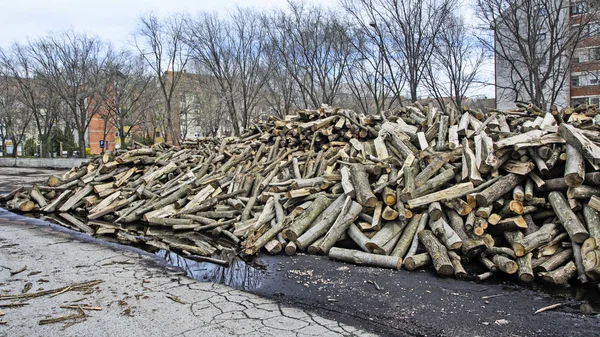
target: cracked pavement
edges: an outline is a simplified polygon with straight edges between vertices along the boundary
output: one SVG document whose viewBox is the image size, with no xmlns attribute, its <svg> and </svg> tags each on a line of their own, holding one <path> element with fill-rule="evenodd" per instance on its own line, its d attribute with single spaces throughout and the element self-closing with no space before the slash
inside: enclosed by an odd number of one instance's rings
<svg viewBox="0 0 600 337">
<path fill-rule="evenodd" d="M 185 276 L 181 269 L 167 266 L 158 257 L 132 248 L 109 244 L 102 244 L 91 238 L 80 237 L 66 230 L 16 221 L 8 212 L 0 213 L 0 297 L 9 294 L 19 294 L 31 285 L 27 293 L 63 287 L 76 283 L 100 280 L 104 282 L 87 289 L 21 300 L 0 300 L 0 336 L 48 336 L 52 335 L 73 336 L 141 336 L 145 335 L 160 336 L 367 336 L 371 334 L 351 326 L 327 319 L 306 310 L 291 307 L 219 284 L 198 282 Z M 98 307 L 102 310 L 85 310 L 86 317 L 51 324 L 39 325 L 40 320 L 77 314 L 76 310 L 61 307 L 66 305 Z M 19 307 L 5 307 L 6 303 L 28 303 Z"/>
</svg>

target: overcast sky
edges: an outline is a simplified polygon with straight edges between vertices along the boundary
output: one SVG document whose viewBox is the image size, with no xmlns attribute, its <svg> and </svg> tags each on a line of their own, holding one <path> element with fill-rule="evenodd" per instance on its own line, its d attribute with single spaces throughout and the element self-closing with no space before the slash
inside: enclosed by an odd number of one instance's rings
<svg viewBox="0 0 600 337">
<path fill-rule="evenodd" d="M 78 32 L 84 31 L 110 41 L 117 45 L 124 44 L 135 27 L 137 18 L 141 15 L 150 12 L 160 15 L 176 12 L 184 12 L 195 13 L 201 10 L 218 11 L 226 11 L 233 8 L 237 5 L 264 8 L 282 7 L 286 5 L 286 0 L 98 0 L 94 1 L 84 0 L 18 0 L 12 1 L 4 0 L 0 8 L 0 46 L 5 47 L 15 41 L 23 41 L 27 39 L 43 36 L 48 32 L 72 29 Z M 311 0 L 310 2 L 330 3 L 333 1 L 321 0 Z"/>
<path fill-rule="evenodd" d="M 151 12 L 156 13 L 160 16 L 178 12 L 196 13 L 202 10 L 225 12 L 239 6 L 261 8 L 265 9 L 286 7 L 286 0 L 97 0 L 93 1 L 87 0 L 0 0 L 4 3 L 0 7 L 0 47 L 7 47 L 15 41 L 24 42 L 28 38 L 35 38 L 44 36 L 49 32 L 56 32 L 72 29 L 77 32 L 85 32 L 111 42 L 118 47 L 128 43 L 130 35 L 135 29 L 139 16 Z M 492 87 L 482 88 L 477 89 L 469 95 L 485 94 L 489 97 L 494 96 Z M 319 3 L 329 5 L 337 5 L 337 0 L 304 0 L 310 3 Z M 494 64 L 487 64 L 484 69 L 485 77 L 489 78 Z"/>
</svg>

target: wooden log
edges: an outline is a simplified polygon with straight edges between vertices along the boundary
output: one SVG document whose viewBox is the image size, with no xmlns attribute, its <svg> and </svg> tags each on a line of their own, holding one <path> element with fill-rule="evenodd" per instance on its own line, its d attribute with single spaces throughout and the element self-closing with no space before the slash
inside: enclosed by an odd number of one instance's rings
<svg viewBox="0 0 600 337">
<path fill-rule="evenodd" d="M 433 261 L 429 253 L 425 252 L 426 253 L 417 254 L 410 256 L 406 257 L 404 261 L 404 266 L 407 270 L 412 271 L 431 265 Z"/>
<path fill-rule="evenodd" d="M 600 244 L 600 212 L 591 207 L 589 203 L 583 206 L 583 213 L 584 217 L 590 236 L 588 239 L 586 239 L 582 245 L 582 257 L 589 251 L 596 249 Z"/>
<path fill-rule="evenodd" d="M 355 250 L 334 247 L 329 250 L 329 257 L 334 260 L 338 260 L 355 264 L 360 265 L 372 266 L 400 270 L 402 263 L 402 258 L 391 256 L 380 255 L 362 252 Z"/>
<path fill-rule="evenodd" d="M 417 163 L 414 156 L 409 156 L 405 161 L 402 170 L 404 181 L 404 187 L 400 195 L 399 200 L 406 201 L 412 198 L 416 187 L 415 184 L 415 177 L 418 171 Z"/>
<path fill-rule="evenodd" d="M 60 178 L 54 175 L 52 175 L 48 177 L 47 181 L 47 185 L 51 187 L 56 187 L 62 184 L 63 184 L 63 180 Z"/>
<path fill-rule="evenodd" d="M 480 239 L 475 239 L 470 237 L 466 234 L 465 229 L 464 223 L 462 218 L 456 211 L 452 210 L 447 210 L 446 214 L 448 219 L 449 224 L 461 240 L 462 244 L 461 250 L 463 254 L 469 258 L 472 258 L 480 254 L 486 247 L 484 242 Z"/>
<path fill-rule="evenodd" d="M 475 198 L 478 206 L 482 206 L 484 207 L 489 205 L 503 195 L 512 190 L 512 189 L 523 181 L 524 177 L 513 173 L 507 175 L 502 177 L 492 185 L 488 187 L 484 190 L 476 194 Z"/>
<path fill-rule="evenodd" d="M 532 261 L 533 253 L 528 253 L 521 257 L 517 257 L 516 260 L 518 267 L 518 277 L 520 282 L 525 283 L 530 283 L 534 281 L 534 277 Z M 504 232 L 504 237 L 509 245 L 514 246 L 515 242 L 523 239 L 523 234 L 519 231 L 513 231 L 511 232 Z"/>
<path fill-rule="evenodd" d="M 486 255 L 482 253 L 479 257 L 479 262 L 486 268 L 492 272 L 496 272 L 499 270 L 497 265 L 492 261 L 485 256 Z"/>
<path fill-rule="evenodd" d="M 295 242 L 291 241 L 286 245 L 286 246 L 284 250 L 285 254 L 289 256 L 295 255 L 297 251 L 297 246 Z"/>
<path fill-rule="evenodd" d="M 524 191 L 524 200 L 526 201 L 530 201 L 533 199 L 534 195 L 534 184 L 532 180 L 531 179 L 527 179 L 525 182 Z"/>
<path fill-rule="evenodd" d="M 406 225 L 406 222 L 394 221 L 390 221 L 385 224 L 366 244 L 367 250 L 371 253 L 377 254 L 381 254 L 385 255 L 386 253 L 383 247 L 387 243 L 395 237 L 402 232 Z"/>
<path fill-rule="evenodd" d="M 352 183 L 350 179 L 350 171 L 348 167 L 346 166 L 342 166 L 340 170 L 341 178 L 341 184 L 345 194 L 352 197 L 355 197 L 356 193 L 356 192 Z"/>
<path fill-rule="evenodd" d="M 422 221 L 423 217 L 428 218 L 428 216 L 423 214 L 417 214 L 411 218 L 409 222 L 405 227 L 402 234 L 395 247 L 391 254 L 393 256 L 401 257 L 402 258 L 406 256 L 409 249 L 416 235 L 419 225 Z M 426 221 L 423 222 L 423 228 L 425 227 Z"/>
<path fill-rule="evenodd" d="M 344 195 L 341 195 L 322 212 L 312 223 L 311 227 L 295 240 L 298 247 L 302 250 L 306 250 L 307 247 L 325 234 L 334 223 L 341 211 L 344 204 L 345 199 Z"/>
<path fill-rule="evenodd" d="M 566 249 L 562 251 L 553 255 L 547 260 L 535 268 L 534 267 L 534 271 L 538 272 L 548 272 L 554 270 L 564 264 L 568 261 L 573 257 L 573 249 Z"/>
<path fill-rule="evenodd" d="M 356 225 L 352 224 L 351 224 L 347 230 L 346 232 L 351 239 L 365 252 L 369 252 L 367 248 L 366 247 L 366 243 L 370 240 Z"/>
<path fill-rule="evenodd" d="M 491 215 L 493 209 L 493 205 L 489 205 L 484 207 L 480 207 L 475 211 L 475 215 L 483 218 L 486 219 Z"/>
<path fill-rule="evenodd" d="M 579 186 L 584 182 L 585 176 L 585 164 L 583 155 L 571 144 L 566 144 L 566 149 L 567 159 L 565 163 L 564 179 L 567 186 L 572 187 Z"/>
<path fill-rule="evenodd" d="M 166 226 L 171 227 L 177 225 L 192 225 L 194 220 L 190 219 L 168 218 L 148 218 L 147 222 L 150 224 L 155 225 Z"/>
<path fill-rule="evenodd" d="M 434 192 L 434 191 L 453 179 L 454 179 L 455 175 L 453 170 L 445 170 L 429 180 L 420 186 L 416 186 L 412 194 L 413 197 L 419 197 L 424 195 L 428 193 Z"/>
<path fill-rule="evenodd" d="M 393 206 L 395 205 L 397 201 L 396 196 L 396 191 L 393 189 L 389 187 L 385 187 L 383 193 L 383 200 L 385 204 L 389 206 Z"/>
<path fill-rule="evenodd" d="M 325 235 L 324 238 L 318 246 L 318 254 L 327 255 L 329 251 L 333 246 L 353 223 L 358 217 L 362 210 L 362 206 L 356 202 L 352 201 L 349 195 L 345 201 L 349 203 L 349 207 L 344 207 L 342 211 L 334 223 L 329 229 Z"/>
<path fill-rule="evenodd" d="M 592 197 L 592 196 L 596 196 L 600 195 L 600 187 L 596 186 L 579 185 L 581 186 L 571 187 L 567 190 L 567 198 L 572 199 L 588 199 Z"/>
<path fill-rule="evenodd" d="M 582 284 L 584 284 L 588 283 L 588 278 L 586 274 L 583 259 L 581 248 L 581 245 L 575 242 L 571 241 L 571 247 L 573 250 L 573 259 L 575 263 L 579 282 Z"/>
<path fill-rule="evenodd" d="M 596 249 L 586 253 L 583 258 L 584 266 L 586 273 L 590 278 L 597 280 L 600 276 L 600 250 Z"/>
<path fill-rule="evenodd" d="M 545 162 L 537 153 L 533 148 L 529 148 L 528 147 L 527 152 L 530 158 L 531 158 L 541 174 L 545 176 L 549 173 L 549 170 Z"/>
<path fill-rule="evenodd" d="M 588 139 L 581 131 L 577 129 L 574 126 L 563 123 L 559 127 L 559 135 L 569 144 L 575 147 L 588 161 L 594 168 L 596 170 L 600 170 L 600 147 L 593 142 Z"/>
<path fill-rule="evenodd" d="M 570 208 L 565 197 L 561 192 L 555 191 L 549 193 L 548 198 L 555 212 L 572 241 L 579 243 L 581 243 L 589 237 L 589 233 L 575 214 Z"/>
<path fill-rule="evenodd" d="M 265 250 L 271 255 L 275 255 L 279 254 L 282 250 L 282 246 L 280 242 L 278 240 L 274 239 L 273 239 L 269 241 L 264 245 Z"/>
<path fill-rule="evenodd" d="M 42 209 L 43 212 L 50 213 L 55 211 L 57 207 L 61 205 L 63 201 L 71 195 L 72 191 L 68 190 L 65 190 L 57 197 L 49 203 L 46 207 Z"/>
<path fill-rule="evenodd" d="M 417 175 L 415 176 L 414 181 L 415 187 L 423 185 L 425 183 L 433 176 L 454 156 L 454 152 L 446 153 L 442 155 L 434 156 L 430 163 Z"/>
<path fill-rule="evenodd" d="M 373 213 L 372 220 L 370 227 L 367 229 L 371 230 L 375 230 L 378 231 L 381 227 L 383 207 L 383 202 L 378 201 L 375 206 Z"/>
<path fill-rule="evenodd" d="M 430 218 L 429 225 L 432 231 L 439 240 L 450 250 L 456 250 L 462 248 L 462 241 L 456 233 L 449 225 L 444 218 L 440 218 L 434 221 Z"/>
<path fill-rule="evenodd" d="M 556 225 L 552 223 L 548 223 L 543 225 L 539 230 L 520 239 L 516 240 L 512 244 L 512 248 L 516 256 L 520 257 L 524 256 L 530 252 L 539 247 L 552 241 L 555 236 L 558 235 L 559 231 Z"/>
<path fill-rule="evenodd" d="M 494 264 L 498 267 L 498 269 L 508 274 L 513 274 L 517 272 L 518 270 L 518 266 L 516 262 L 502 255 L 493 255 L 491 259 Z"/>
<path fill-rule="evenodd" d="M 472 205 L 462 199 L 456 199 L 450 200 L 446 200 L 442 201 L 442 203 L 446 208 L 453 209 L 462 216 L 464 216 L 472 212 L 473 208 Z"/>
<path fill-rule="evenodd" d="M 470 181 L 476 186 L 480 185 L 483 181 L 477 165 L 477 160 L 475 155 L 471 149 L 467 138 L 463 138 L 462 142 L 463 154 L 462 152 L 463 172 L 463 179 L 466 178 Z"/>
<path fill-rule="evenodd" d="M 556 191 L 561 190 L 567 190 L 569 187 L 566 182 L 564 178 L 556 178 L 544 180 L 543 186 L 537 187 L 537 191 L 544 192 Z M 585 174 L 584 180 L 586 185 L 592 185 L 596 186 L 600 185 L 600 172 L 592 172 Z"/>
<path fill-rule="evenodd" d="M 40 208 L 44 208 L 48 203 L 46 199 L 39 190 L 36 183 L 32 187 L 30 194 L 31 199 L 32 199 L 38 204 Z"/>
<path fill-rule="evenodd" d="M 453 125 L 449 127 L 448 136 L 448 146 L 450 150 L 452 150 L 456 149 L 460 145 L 459 138 L 458 129 L 458 125 Z"/>
<path fill-rule="evenodd" d="M 442 217 L 443 213 L 442 207 L 440 203 L 438 202 L 432 202 L 434 203 L 429 204 L 428 212 L 431 221 L 436 221 L 440 219 Z"/>
<path fill-rule="evenodd" d="M 32 211 L 35 206 L 34 202 L 28 199 L 24 199 L 15 197 L 14 199 L 8 202 L 7 203 L 7 208 L 11 210 L 17 210 L 21 212 L 28 212 Z"/>
<path fill-rule="evenodd" d="M 568 283 L 568 281 L 576 275 L 577 271 L 574 261 L 570 261 L 563 266 L 556 269 L 550 272 L 540 272 L 540 275 L 545 282 L 547 282 L 558 285 L 564 285 Z"/>
<path fill-rule="evenodd" d="M 402 221 L 406 220 L 407 218 L 407 211 L 405 207 L 404 203 L 402 199 L 402 191 L 399 187 L 396 191 L 396 209 L 398 212 L 398 219 Z"/>
<path fill-rule="evenodd" d="M 85 233 L 89 235 L 92 235 L 96 232 L 91 227 L 81 221 L 70 214 L 66 213 L 60 213 L 59 215 L 80 230 Z"/>
<path fill-rule="evenodd" d="M 381 214 L 381 216 L 384 220 L 391 221 L 395 220 L 398 218 L 399 214 L 398 212 L 389 206 L 386 206 Z M 406 216 L 403 217 L 406 218 Z"/>
<path fill-rule="evenodd" d="M 490 223 L 493 226 L 488 227 L 488 232 L 491 234 L 500 234 L 506 231 L 523 230 L 527 228 L 527 223 L 522 216 L 515 216 L 513 217 L 505 218 L 501 220 L 494 224 Z"/>
<path fill-rule="evenodd" d="M 492 247 L 487 247 L 485 251 L 486 255 L 503 255 L 513 260 L 517 258 L 514 252 L 511 248 L 505 247 L 498 247 L 494 246 Z"/>
<path fill-rule="evenodd" d="M 283 234 L 288 240 L 293 241 L 297 240 L 300 235 L 302 235 L 321 214 L 326 209 L 332 204 L 332 200 L 324 196 L 320 196 L 312 202 L 308 209 L 307 209 L 298 217 L 293 220 L 289 227 L 283 230 Z M 343 199 L 337 203 L 336 207 L 340 207 L 343 202 Z"/>
<path fill-rule="evenodd" d="M 458 184 L 449 188 L 420 197 L 414 199 L 408 200 L 407 204 L 410 209 L 412 209 L 429 204 L 436 201 L 451 200 L 455 198 L 460 197 L 470 192 L 474 188 L 473 183 L 470 182 Z"/>
<path fill-rule="evenodd" d="M 15 195 L 24 191 L 25 191 L 25 187 L 24 186 L 20 186 L 14 189 L 10 192 L 6 194 L 0 195 L 0 201 L 7 201 L 13 199 Z"/>
<path fill-rule="evenodd" d="M 82 187 L 67 200 L 59 209 L 60 212 L 67 212 L 70 210 L 85 197 L 89 195 L 89 194 L 93 192 L 93 188 L 91 185 L 87 185 L 83 187 Z"/>
<path fill-rule="evenodd" d="M 448 256 L 446 247 L 438 241 L 438 240 L 432 232 L 428 230 L 423 230 L 418 233 L 419 239 L 429 254 L 432 258 L 434 267 L 439 276 L 450 276 L 454 274 L 454 269 L 450 260 Z"/>
<path fill-rule="evenodd" d="M 448 133 L 449 124 L 449 116 L 440 116 L 440 122 L 438 130 L 436 149 L 438 151 L 442 151 L 448 146 L 446 141 Z"/>
<path fill-rule="evenodd" d="M 467 276 L 467 273 L 462 265 L 460 256 L 455 252 L 453 251 L 448 251 L 448 255 L 453 266 L 454 270 L 454 276 L 459 279 Z"/>
<path fill-rule="evenodd" d="M 92 213 L 88 213 L 88 214 L 87 218 L 91 220 L 99 218 L 105 215 L 116 211 L 129 205 L 130 200 L 126 199 L 119 199 L 121 200 L 116 200 L 112 203 L 106 207 L 96 212 Z"/>
<path fill-rule="evenodd" d="M 592 196 L 589 201 L 588 204 L 589 206 L 599 212 L 600 212 L 600 197 L 598 196 Z"/>
<path fill-rule="evenodd" d="M 363 165 L 358 164 L 350 165 L 350 171 L 352 184 L 356 192 L 356 196 L 357 200 L 361 206 L 366 207 L 374 207 L 377 202 L 377 197 L 373 193 L 370 186 L 367 173 Z"/>
<path fill-rule="evenodd" d="M 513 200 L 520 201 L 518 202 L 523 202 L 525 199 L 525 193 L 524 188 L 522 185 L 518 185 L 514 187 L 512 195 L 513 195 Z"/>
</svg>

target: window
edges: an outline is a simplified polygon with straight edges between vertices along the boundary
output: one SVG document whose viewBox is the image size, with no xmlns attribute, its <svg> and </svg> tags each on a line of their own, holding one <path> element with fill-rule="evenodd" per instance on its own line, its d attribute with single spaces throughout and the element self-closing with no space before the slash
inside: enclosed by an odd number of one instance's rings
<svg viewBox="0 0 600 337">
<path fill-rule="evenodd" d="M 546 33 L 539 33 L 537 37 L 537 40 L 540 41 L 544 41 L 546 38 Z"/>
<path fill-rule="evenodd" d="M 583 104 L 587 104 L 587 97 L 583 97 L 581 98 L 576 98 L 572 99 L 571 105 L 574 107 L 576 107 Z"/>
<path fill-rule="evenodd" d="M 590 59 L 595 60 L 600 60 L 600 48 L 594 48 L 590 50 Z"/>
<path fill-rule="evenodd" d="M 539 5 L 534 7 L 534 15 L 539 16 L 545 16 L 547 15 L 547 11 L 545 7 Z"/>
<path fill-rule="evenodd" d="M 594 105 L 599 106 L 600 104 L 600 97 L 591 97 L 590 100 L 590 104 L 596 104 Z"/>
<path fill-rule="evenodd" d="M 571 3 L 570 10 L 571 15 L 577 15 L 582 14 L 587 12 L 587 7 L 585 2 L 583 1 L 579 1 Z"/>
<path fill-rule="evenodd" d="M 156 131 L 155 133 L 155 137 L 161 137 L 161 132 L 160 131 Z"/>
<path fill-rule="evenodd" d="M 580 86 L 580 76 L 576 75 L 571 77 L 571 86 L 575 87 Z"/>
<path fill-rule="evenodd" d="M 597 73 L 590 73 L 589 76 L 589 85 L 597 85 L 599 84 L 599 80 L 598 75 Z"/>
<path fill-rule="evenodd" d="M 593 37 L 591 36 L 596 36 L 600 34 L 600 22 L 590 22 L 588 25 L 588 31 L 589 29 L 588 36 Z"/>
</svg>

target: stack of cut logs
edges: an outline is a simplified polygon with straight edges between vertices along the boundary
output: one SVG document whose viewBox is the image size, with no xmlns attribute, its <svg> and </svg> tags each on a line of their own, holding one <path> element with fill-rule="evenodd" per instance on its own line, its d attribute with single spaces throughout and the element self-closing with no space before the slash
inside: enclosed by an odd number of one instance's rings
<svg viewBox="0 0 600 337">
<path fill-rule="evenodd" d="M 227 263 L 214 257 L 221 251 L 233 250 L 244 255 L 254 255 L 263 249 L 271 254 L 303 252 L 326 255 L 333 259 L 388 268 L 412 270 L 432 265 L 440 276 L 467 277 L 463 264 L 472 260 L 484 267 L 467 276 L 480 280 L 497 273 L 515 274 L 521 282 L 532 282 L 536 276 L 550 283 L 561 284 L 576 278 L 582 283 L 600 280 L 600 128 L 597 124 L 596 105 L 545 112 L 532 105 L 521 105 L 511 111 L 437 109 L 416 104 L 391 113 L 367 117 L 348 110 L 326 107 L 255 124 L 239 137 L 186 141 L 181 148 L 161 144 L 133 149 L 118 156 L 105 155 L 61 176 L 50 176 L 46 185 L 20 188 L 3 197 L 8 209 L 26 212 L 58 213 L 57 221 L 91 235 L 115 237 L 118 241 L 180 252 L 192 258 Z"/>
</svg>

